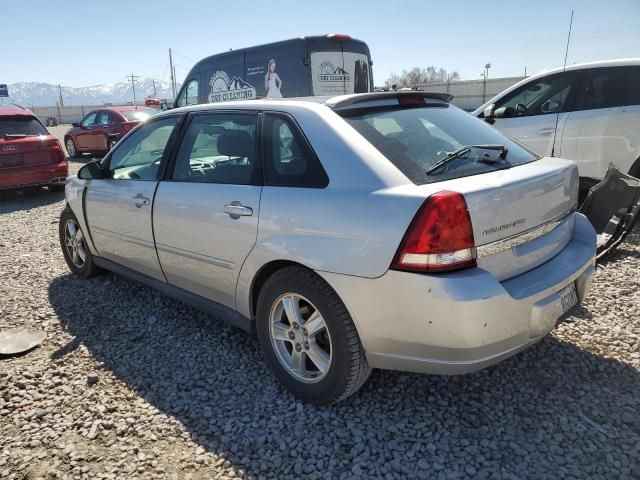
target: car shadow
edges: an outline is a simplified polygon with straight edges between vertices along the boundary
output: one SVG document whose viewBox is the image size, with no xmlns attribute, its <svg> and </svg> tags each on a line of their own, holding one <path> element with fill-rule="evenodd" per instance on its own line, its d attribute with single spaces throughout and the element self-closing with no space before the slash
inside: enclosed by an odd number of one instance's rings
<svg viewBox="0 0 640 480">
<path fill-rule="evenodd" d="M 0 214 L 9 213 L 41 207 L 62 201 L 64 198 L 64 192 L 60 191 L 52 191 L 45 187 L 23 187 L 25 188 L 15 189 L 0 190 Z"/>
<path fill-rule="evenodd" d="M 513 473 L 517 478 L 541 478 L 541 472 L 551 475 L 557 471 L 556 454 L 564 455 L 563 467 L 580 479 L 589 476 L 586 467 L 621 460 L 615 443 L 640 441 L 640 425 L 624 423 L 640 390 L 640 372 L 623 362 L 599 356 L 551 336 L 509 360 L 478 373 L 449 377 L 376 370 L 359 393 L 336 405 L 324 408 L 302 404 L 276 383 L 264 363 L 255 337 L 124 278 L 108 274 L 86 281 L 69 275 L 56 278 L 49 284 L 49 299 L 63 328 L 76 338 L 52 355 L 62 359 L 82 344 L 106 368 L 157 409 L 181 422 L 198 445 L 228 459 L 235 467 L 255 476 L 292 476 L 296 459 L 314 458 L 315 465 L 326 468 L 333 460 L 342 471 L 351 471 L 353 458 L 371 449 L 388 452 L 388 458 L 364 458 L 368 463 L 388 463 L 398 455 L 402 459 L 395 476 L 416 472 L 421 458 L 430 465 L 454 463 L 460 449 L 473 453 L 494 470 Z M 584 309 L 577 312 L 574 322 L 588 321 L 589 313 Z M 246 454 L 251 450 L 262 452 L 257 463 Z M 295 416 L 308 418 L 306 425 L 297 421 Z M 278 452 L 285 447 L 294 453 L 284 455 Z M 285 421 L 293 417 L 294 427 Z"/>
</svg>

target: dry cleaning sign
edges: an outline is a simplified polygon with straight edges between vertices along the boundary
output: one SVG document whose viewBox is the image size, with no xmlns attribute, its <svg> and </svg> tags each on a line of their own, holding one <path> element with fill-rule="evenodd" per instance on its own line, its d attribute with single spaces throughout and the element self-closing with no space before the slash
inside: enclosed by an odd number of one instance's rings
<svg viewBox="0 0 640 480">
<path fill-rule="evenodd" d="M 209 82 L 210 88 L 210 92 L 208 96 L 208 102 L 213 103 L 237 100 L 256 99 L 256 90 L 252 85 L 238 77 L 230 78 L 225 71 L 216 71 L 212 76 Z"/>
</svg>

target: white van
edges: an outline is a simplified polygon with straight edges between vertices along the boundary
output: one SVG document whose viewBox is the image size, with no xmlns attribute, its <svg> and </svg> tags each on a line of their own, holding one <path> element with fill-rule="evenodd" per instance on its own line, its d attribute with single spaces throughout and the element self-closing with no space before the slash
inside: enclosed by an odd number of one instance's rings
<svg viewBox="0 0 640 480">
<path fill-rule="evenodd" d="M 624 172 L 640 177 L 640 58 L 630 58 L 573 65 L 544 72 L 525 79 L 499 94 L 473 112 L 475 116 L 485 119 L 499 129 L 518 139 L 543 155 L 561 157 L 574 160 L 578 163 L 582 189 L 588 188 L 603 178 L 610 162 Z"/>
</svg>

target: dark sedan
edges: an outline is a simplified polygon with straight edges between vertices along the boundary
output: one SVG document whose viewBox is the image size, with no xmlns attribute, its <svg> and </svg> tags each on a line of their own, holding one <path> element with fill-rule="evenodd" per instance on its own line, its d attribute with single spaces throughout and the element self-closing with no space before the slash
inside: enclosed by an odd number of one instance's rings
<svg viewBox="0 0 640 480">
<path fill-rule="evenodd" d="M 119 140 L 123 136 L 140 123 L 158 112 L 154 109 L 138 106 L 121 106 L 95 110 L 87 114 L 80 123 L 74 123 L 72 128 L 65 134 L 65 146 L 70 157 L 77 157 L 84 153 L 106 154 Z"/>
</svg>

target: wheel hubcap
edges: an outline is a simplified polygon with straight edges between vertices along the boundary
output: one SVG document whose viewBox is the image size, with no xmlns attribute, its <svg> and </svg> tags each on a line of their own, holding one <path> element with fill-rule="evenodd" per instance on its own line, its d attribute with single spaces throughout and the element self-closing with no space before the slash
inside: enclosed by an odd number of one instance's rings
<svg viewBox="0 0 640 480">
<path fill-rule="evenodd" d="M 332 349 L 331 338 L 326 323 L 318 309 L 311 302 L 301 295 L 290 293 L 286 293 L 278 298 L 274 303 L 270 313 L 269 326 L 271 341 L 279 361 L 289 374 L 298 380 L 307 383 L 315 383 L 323 379 L 329 371 L 332 358 Z"/>
<path fill-rule="evenodd" d="M 73 141 L 70 139 L 68 139 L 66 144 L 67 148 L 67 150 L 71 156 L 75 154 L 75 147 Z"/>
<path fill-rule="evenodd" d="M 68 255 L 74 265 L 79 268 L 82 268 L 86 260 L 86 246 L 82 232 L 77 223 L 73 220 L 67 220 L 65 227 L 65 244 Z"/>
</svg>

